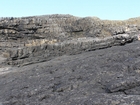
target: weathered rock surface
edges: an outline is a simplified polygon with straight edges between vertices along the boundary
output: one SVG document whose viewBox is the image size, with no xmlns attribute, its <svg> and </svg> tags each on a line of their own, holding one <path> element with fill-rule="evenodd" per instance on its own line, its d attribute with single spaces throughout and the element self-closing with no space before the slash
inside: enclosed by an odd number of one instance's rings
<svg viewBox="0 0 140 105">
<path fill-rule="evenodd" d="M 29 39 L 42 38 L 53 39 L 55 38 L 59 40 L 65 40 L 72 37 L 99 37 L 110 36 L 120 34 L 128 33 L 133 31 L 134 32 L 140 30 L 140 24 L 139 26 L 140 20 L 139 18 L 130 19 L 125 21 L 117 21 L 101 20 L 98 18 L 92 17 L 88 17 L 84 18 L 76 17 L 69 15 L 45 15 L 43 16 L 24 17 L 22 18 L 4 18 L 0 20 L 0 32 L 2 39 L 22 39 L 20 38 Z"/>
<path fill-rule="evenodd" d="M 117 45 L 123 45 L 123 44 L 132 42 L 137 39 L 136 35 L 137 36 L 140 30 L 140 20 L 139 18 L 131 19 L 124 21 L 118 21 L 100 20 L 99 18 L 91 17 L 82 18 L 69 15 L 46 15 L 42 16 L 38 16 L 18 18 L 4 18 L 0 20 L 0 54 L 4 57 L 8 59 L 2 63 L 4 64 L 13 65 L 25 65 L 40 62 L 49 60 L 57 56 L 67 55 L 71 55 L 93 50 L 105 48 Z"/>
<path fill-rule="evenodd" d="M 0 74 L 0 91 L 0 102 L 4 105 L 27 105 L 25 104 L 34 105 L 76 105 L 74 104 L 83 105 L 140 105 L 140 46 L 140 42 L 137 41 L 132 43 L 121 46 L 114 46 L 110 48 L 98 50 L 87 52 L 81 54 L 66 56 L 57 57 L 47 62 L 34 64 L 26 66 L 20 67 L 4 68 L 6 71 Z"/>
<path fill-rule="evenodd" d="M 58 56 L 67 55 L 73 55 L 78 54 L 84 52 L 100 49 L 111 47 L 117 45 L 124 45 L 125 43 L 129 43 L 133 41 L 138 37 L 136 36 L 131 36 L 127 34 L 122 34 L 115 36 L 111 37 L 107 37 L 103 39 L 88 37 L 75 39 L 71 40 L 67 40 L 62 42 L 56 43 L 58 42 L 52 43 L 50 43 L 46 44 L 45 42 L 41 44 L 39 43 L 39 45 L 35 44 L 34 47 L 32 43 L 31 44 L 27 44 L 26 43 L 27 47 L 19 48 L 11 48 L 7 49 L 1 54 L 5 57 L 8 57 L 6 64 L 11 65 L 26 65 L 34 63 L 46 61 Z M 38 43 L 39 41 L 38 39 L 35 43 Z"/>
<path fill-rule="evenodd" d="M 131 19 L 124 21 L 118 21 L 100 20 L 99 18 L 91 17 L 81 18 L 68 15 L 49 15 L 45 16 L 38 16 L 19 18 L 2 18 L 0 21 L 0 87 L 0 105 L 140 105 L 140 42 L 137 41 L 137 37 L 140 32 L 140 19 L 138 18 Z"/>
</svg>

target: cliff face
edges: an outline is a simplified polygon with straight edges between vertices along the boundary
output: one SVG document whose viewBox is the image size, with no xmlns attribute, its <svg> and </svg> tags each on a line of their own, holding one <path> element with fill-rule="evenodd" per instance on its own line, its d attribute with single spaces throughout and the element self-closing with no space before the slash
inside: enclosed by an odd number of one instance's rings
<svg viewBox="0 0 140 105">
<path fill-rule="evenodd" d="M 0 21 L 0 45 L 1 49 L 0 52 L 3 57 L 7 58 L 7 60 L 8 64 L 12 64 L 13 65 L 27 62 L 28 60 L 29 62 L 36 61 L 42 61 L 50 59 L 51 57 L 64 55 L 67 54 L 74 54 L 79 53 L 83 51 L 99 49 L 101 48 L 108 47 L 115 45 L 126 44 L 124 43 L 130 42 L 137 38 L 134 36 L 139 33 L 140 27 L 140 20 L 139 18 L 131 19 L 124 21 L 118 21 L 100 20 L 99 18 L 93 17 L 88 17 L 82 18 L 76 17 L 69 15 L 47 15 L 43 16 L 35 16 L 31 17 L 15 18 L 2 18 Z M 34 57 L 39 57 L 38 59 L 34 60 Z M 25 58 L 30 58 L 30 61 L 29 59 L 24 61 Z"/>
<path fill-rule="evenodd" d="M 140 20 L 139 18 L 131 19 L 124 21 L 117 21 L 101 20 L 98 18 L 94 17 L 90 17 L 82 18 L 76 17 L 69 15 L 46 15 L 48 16 L 44 16 L 17 18 L 4 18 L 0 20 L 0 33 L 2 38 L 5 39 L 16 39 L 25 38 L 29 39 L 40 38 L 45 38 L 50 39 L 55 38 L 60 40 L 64 40 L 68 38 L 75 37 L 99 37 L 108 36 L 126 33 L 132 31 L 136 31 L 140 30 Z"/>
</svg>

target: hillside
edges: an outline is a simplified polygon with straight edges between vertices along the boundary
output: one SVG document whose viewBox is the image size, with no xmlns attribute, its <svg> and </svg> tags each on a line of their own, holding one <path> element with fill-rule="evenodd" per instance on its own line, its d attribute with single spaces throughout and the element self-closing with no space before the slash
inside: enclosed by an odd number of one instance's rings
<svg viewBox="0 0 140 105">
<path fill-rule="evenodd" d="M 128 20 L 122 21 L 118 21 L 100 20 L 99 18 L 95 17 L 86 17 L 84 18 L 76 17 L 69 15 L 46 15 L 42 16 L 38 16 L 18 18 L 2 18 L 0 21 L 0 48 L 1 48 L 0 52 L 2 56 L 3 57 L 7 59 L 6 64 L 11 65 L 26 65 L 32 63 L 40 62 L 44 61 L 49 60 L 56 56 L 69 55 L 75 54 L 87 51 L 110 47 L 115 45 L 119 45 L 131 42 L 138 38 L 136 37 L 139 33 L 140 29 L 140 18 L 133 18 Z"/>
<path fill-rule="evenodd" d="M 77 105 L 140 105 L 140 43 L 137 36 L 140 34 L 140 18 L 133 18 L 122 21 L 102 20 L 96 17 L 87 17 L 83 18 L 70 15 L 44 15 L 42 16 L 37 16 L 17 18 L 1 18 L 0 21 L 0 91 L 0 105 Z"/>
</svg>

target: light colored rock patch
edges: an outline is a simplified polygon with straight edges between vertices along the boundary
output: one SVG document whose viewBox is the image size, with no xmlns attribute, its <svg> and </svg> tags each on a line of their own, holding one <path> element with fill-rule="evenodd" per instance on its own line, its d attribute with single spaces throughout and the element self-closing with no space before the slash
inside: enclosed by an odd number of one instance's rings
<svg viewBox="0 0 140 105">
<path fill-rule="evenodd" d="M 0 75 L 8 73 L 13 71 L 11 67 L 4 67 L 0 68 Z"/>
<path fill-rule="evenodd" d="M 39 46 L 45 44 L 53 44 L 57 42 L 57 40 L 55 39 L 51 40 L 43 39 L 39 40 L 41 39 L 37 39 L 35 40 L 31 40 L 27 42 L 28 43 L 24 45 L 28 47 L 35 46 Z"/>
</svg>

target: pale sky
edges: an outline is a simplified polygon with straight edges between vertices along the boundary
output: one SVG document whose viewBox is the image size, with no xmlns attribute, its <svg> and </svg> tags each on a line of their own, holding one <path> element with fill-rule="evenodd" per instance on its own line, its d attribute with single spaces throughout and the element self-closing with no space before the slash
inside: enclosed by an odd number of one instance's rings
<svg viewBox="0 0 140 105">
<path fill-rule="evenodd" d="M 68 14 L 81 17 L 92 16 L 98 17 L 101 19 L 120 20 L 122 20 L 135 17 L 139 17 L 140 15 L 140 0 L 0 0 L 0 8 L 1 12 L 0 13 L 0 17 L 21 17 L 30 16 L 41 15 L 60 14 Z"/>
</svg>

